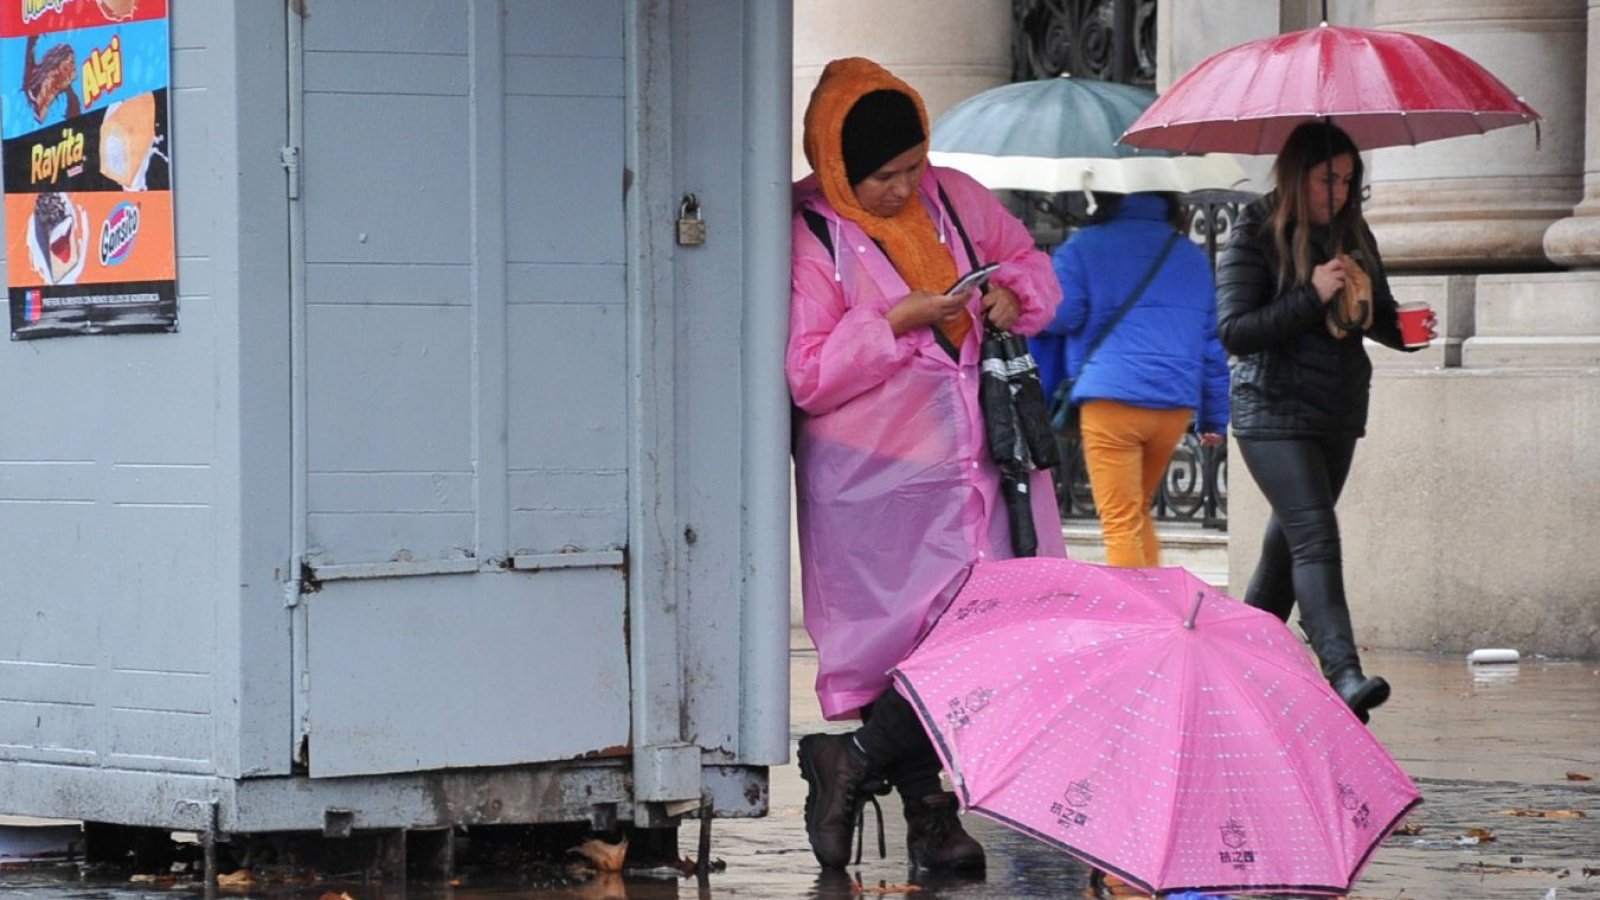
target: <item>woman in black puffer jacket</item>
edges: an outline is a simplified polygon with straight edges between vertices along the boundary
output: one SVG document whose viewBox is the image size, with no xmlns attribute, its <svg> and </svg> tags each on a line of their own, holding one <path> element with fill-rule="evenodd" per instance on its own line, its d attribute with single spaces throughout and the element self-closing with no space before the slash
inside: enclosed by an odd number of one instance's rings
<svg viewBox="0 0 1600 900">
<path fill-rule="evenodd" d="M 1395 302 L 1361 209 L 1363 167 L 1358 150 L 1342 129 L 1317 121 L 1295 128 L 1277 157 L 1273 172 L 1277 189 L 1244 211 L 1221 255 L 1217 275 L 1218 333 L 1232 360 L 1230 387 L 1232 425 L 1244 463 L 1272 507 L 1259 563 L 1243 598 L 1251 605 L 1271 611 L 1285 621 L 1298 602 L 1301 624 L 1328 680 L 1361 720 L 1390 696 L 1386 680 L 1362 674 L 1345 595 L 1335 505 L 1349 471 L 1357 439 L 1364 435 L 1372 370 L 1361 337 L 1403 350 Z"/>
</svg>

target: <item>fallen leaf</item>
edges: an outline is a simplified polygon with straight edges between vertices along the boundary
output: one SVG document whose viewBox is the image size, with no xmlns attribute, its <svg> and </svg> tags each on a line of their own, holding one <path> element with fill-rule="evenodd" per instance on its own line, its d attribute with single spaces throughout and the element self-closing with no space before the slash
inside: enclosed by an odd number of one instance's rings
<svg viewBox="0 0 1600 900">
<path fill-rule="evenodd" d="M 1512 816 L 1553 819 L 1570 819 L 1587 818 L 1586 813 L 1580 810 L 1543 810 L 1528 808 L 1512 808 L 1504 811 L 1504 814 Z"/>
<path fill-rule="evenodd" d="M 622 870 L 629 842 L 625 837 L 620 843 L 613 844 L 599 839 L 592 839 L 568 851 L 589 860 L 600 872 L 618 872 Z"/>
<path fill-rule="evenodd" d="M 242 887 L 252 885 L 255 879 L 249 869 L 240 869 L 233 872 L 219 875 L 217 881 L 218 887 Z"/>
<path fill-rule="evenodd" d="M 1496 840 L 1494 833 L 1486 828 L 1476 827 L 1467 830 L 1466 835 L 1468 837 L 1474 838 L 1480 842 L 1492 842 Z"/>
<path fill-rule="evenodd" d="M 1544 877 L 1553 877 L 1559 879 L 1570 877 L 1570 870 L 1565 868 L 1542 866 L 1510 866 L 1479 862 L 1463 868 L 1481 875 L 1486 874 L 1499 874 Z"/>
<path fill-rule="evenodd" d="M 1570 781 L 1577 781 L 1584 782 L 1593 780 L 1592 776 L 1582 773 L 1574 771 L 1565 772 L 1566 779 Z"/>
</svg>

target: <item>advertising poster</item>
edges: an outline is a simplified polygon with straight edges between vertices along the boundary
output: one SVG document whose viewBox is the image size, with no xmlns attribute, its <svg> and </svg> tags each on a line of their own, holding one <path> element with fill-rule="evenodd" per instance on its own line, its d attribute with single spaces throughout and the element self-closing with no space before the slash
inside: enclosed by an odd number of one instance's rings
<svg viewBox="0 0 1600 900">
<path fill-rule="evenodd" d="M 3 120 L 3 181 L 8 300 L 12 340 L 87 334 L 176 331 L 177 327 L 176 263 L 168 108 L 170 43 L 167 0 L 0 0 L 0 116 Z"/>
</svg>

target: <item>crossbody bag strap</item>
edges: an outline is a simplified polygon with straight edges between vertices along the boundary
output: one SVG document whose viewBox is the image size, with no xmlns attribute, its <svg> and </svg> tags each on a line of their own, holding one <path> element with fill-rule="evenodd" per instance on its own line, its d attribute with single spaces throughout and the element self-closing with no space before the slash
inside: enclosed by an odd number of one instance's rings
<svg viewBox="0 0 1600 900">
<path fill-rule="evenodd" d="M 948 213 L 952 223 L 961 239 L 966 251 L 971 268 L 978 268 L 980 263 L 973 244 L 962 224 L 955 206 L 951 201 L 943 186 L 935 177 L 936 187 L 940 201 Z"/>
<path fill-rule="evenodd" d="M 1079 368 L 1080 373 L 1086 368 L 1091 358 L 1114 328 L 1144 293 L 1167 259 L 1180 236 L 1175 230 L 1169 236 L 1157 258 L 1143 277 L 1111 319 L 1103 328 L 1085 353 L 1084 361 Z"/>
<path fill-rule="evenodd" d="M 808 227 L 824 247 L 830 259 L 835 259 L 835 250 L 826 218 L 813 209 L 806 207 L 801 209 L 801 214 Z"/>
<path fill-rule="evenodd" d="M 970 268 L 976 269 L 980 263 L 973 244 L 962 224 L 958 212 L 936 175 L 934 177 L 938 196 L 964 246 L 969 262 Z M 936 325 L 932 329 L 936 341 L 947 353 L 951 358 L 959 360 L 960 352 Z"/>
</svg>

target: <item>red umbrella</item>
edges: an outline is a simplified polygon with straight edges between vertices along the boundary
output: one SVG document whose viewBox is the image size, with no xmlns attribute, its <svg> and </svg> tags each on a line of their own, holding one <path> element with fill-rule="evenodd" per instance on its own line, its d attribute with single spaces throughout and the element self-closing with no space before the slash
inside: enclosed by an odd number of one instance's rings
<svg viewBox="0 0 1600 900">
<path fill-rule="evenodd" d="M 1135 146 L 1185 152 L 1277 153 L 1291 130 L 1308 120 L 1328 119 L 1345 131 L 1363 149 L 1412 144 L 1538 121 L 1539 114 L 1480 64 L 1455 49 L 1430 38 L 1410 33 L 1324 25 L 1238 45 L 1209 57 L 1180 78 L 1134 122 L 1120 140 Z"/>
</svg>

